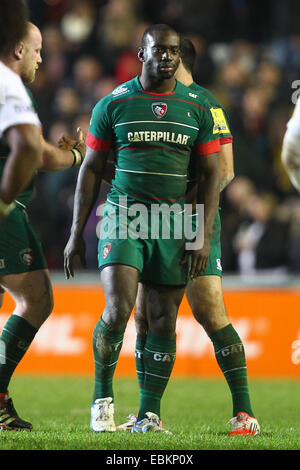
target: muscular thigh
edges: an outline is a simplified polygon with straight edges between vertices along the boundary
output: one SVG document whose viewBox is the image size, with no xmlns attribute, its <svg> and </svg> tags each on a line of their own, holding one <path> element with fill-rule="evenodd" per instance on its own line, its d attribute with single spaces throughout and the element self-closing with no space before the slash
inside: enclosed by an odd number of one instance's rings
<svg viewBox="0 0 300 470">
<path fill-rule="evenodd" d="M 219 276 L 200 276 L 186 286 L 186 295 L 194 316 L 197 321 L 203 326 L 208 334 L 211 334 L 227 325 L 229 322 L 223 298 L 222 281 Z"/>
<path fill-rule="evenodd" d="M 148 328 L 148 324 L 146 310 L 146 287 L 143 283 L 139 283 L 138 286 L 138 291 L 136 299 L 134 317 L 137 334 L 144 336 L 148 335 L 147 334 Z"/>
<path fill-rule="evenodd" d="M 15 302 L 16 306 L 14 313 L 23 317 L 36 327 L 39 328 L 51 312 L 53 305 L 53 294 L 48 269 L 40 270 L 16 274 L 8 274 L 0 277 L 0 284 L 8 294 L 12 297 Z"/>
<path fill-rule="evenodd" d="M 121 328 L 125 326 L 135 303 L 138 285 L 138 278 L 139 274 L 138 270 L 130 266 L 114 264 L 116 265 L 105 266 L 101 272 L 101 282 L 103 287 L 105 299 L 105 308 L 102 316 L 104 321 L 108 324 L 116 328 Z"/>
</svg>

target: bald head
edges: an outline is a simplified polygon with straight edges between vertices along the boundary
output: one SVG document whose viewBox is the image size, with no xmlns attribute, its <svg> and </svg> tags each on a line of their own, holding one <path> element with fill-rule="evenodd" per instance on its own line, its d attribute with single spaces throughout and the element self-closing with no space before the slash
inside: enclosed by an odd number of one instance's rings
<svg viewBox="0 0 300 470">
<path fill-rule="evenodd" d="M 173 34 L 174 36 L 178 36 L 179 42 L 180 40 L 178 33 L 175 30 L 169 26 L 165 24 L 156 24 L 149 26 L 144 32 L 142 38 L 142 47 L 143 47 L 147 46 L 149 39 L 158 33 L 164 33 Z"/>
<path fill-rule="evenodd" d="M 24 38 L 30 34 L 37 34 L 41 35 L 39 28 L 35 25 L 29 21 L 27 21 L 26 24 L 26 32 Z"/>
<path fill-rule="evenodd" d="M 25 83 L 29 83 L 33 82 L 35 78 L 35 74 L 38 67 L 42 61 L 41 56 L 42 42 L 42 38 L 40 30 L 32 22 L 27 22 L 27 28 L 26 33 L 21 43 L 21 48 L 19 58 L 20 62 L 19 67 L 21 77 Z"/>
</svg>

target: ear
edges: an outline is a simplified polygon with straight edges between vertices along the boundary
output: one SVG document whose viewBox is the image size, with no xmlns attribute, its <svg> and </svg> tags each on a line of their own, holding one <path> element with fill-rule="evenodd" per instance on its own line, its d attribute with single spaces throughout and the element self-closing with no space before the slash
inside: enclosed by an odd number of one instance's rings
<svg viewBox="0 0 300 470">
<path fill-rule="evenodd" d="M 140 61 L 143 62 L 145 61 L 144 52 L 144 50 L 141 46 L 138 50 L 138 52 L 137 56 Z"/>
<path fill-rule="evenodd" d="M 14 52 L 15 57 L 19 60 L 21 60 L 23 55 L 24 48 L 24 44 L 21 40 L 16 46 Z"/>
</svg>

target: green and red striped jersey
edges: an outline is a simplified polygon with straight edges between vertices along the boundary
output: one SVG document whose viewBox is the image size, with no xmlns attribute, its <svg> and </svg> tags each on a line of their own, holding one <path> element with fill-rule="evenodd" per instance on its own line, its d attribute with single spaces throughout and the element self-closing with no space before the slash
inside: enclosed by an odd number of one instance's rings
<svg viewBox="0 0 300 470">
<path fill-rule="evenodd" d="M 199 157 L 220 151 L 219 131 L 216 127 L 210 110 L 211 106 L 204 96 L 196 95 L 194 91 L 177 81 L 174 91 L 168 94 L 160 94 L 147 92 L 142 89 L 138 76 L 117 88 L 109 95 L 100 100 L 93 109 L 91 122 L 86 140 L 86 144 L 94 150 L 103 151 L 113 150 L 115 154 L 116 171 L 115 178 L 112 182 L 114 190 L 145 202 L 184 202 L 187 178 L 187 173 L 191 152 L 194 151 Z"/>
<path fill-rule="evenodd" d="M 223 106 L 215 96 L 212 92 L 194 82 L 188 87 L 192 90 L 199 96 L 203 96 L 207 99 L 210 104 L 210 110 L 213 116 L 215 128 L 218 128 L 220 143 L 222 145 L 233 142 L 233 138 L 230 129 L 228 116 Z M 188 181 L 196 181 L 196 162 L 193 156 L 190 161 L 188 172 Z"/>
</svg>

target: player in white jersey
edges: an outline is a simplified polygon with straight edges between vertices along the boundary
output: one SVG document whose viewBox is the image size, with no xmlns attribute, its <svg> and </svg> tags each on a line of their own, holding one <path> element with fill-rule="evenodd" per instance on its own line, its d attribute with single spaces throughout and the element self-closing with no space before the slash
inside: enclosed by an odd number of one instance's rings
<svg viewBox="0 0 300 470">
<path fill-rule="evenodd" d="M 32 178 L 36 169 L 41 151 L 40 128 L 39 121 L 31 106 L 30 101 L 20 77 L 20 72 L 17 61 L 12 59 L 19 53 L 20 39 L 25 35 L 28 12 L 22 0 L 17 0 L 13 2 L 9 0 L 1 0 L 0 7 L 0 131 L 0 137 L 4 137 L 10 149 L 10 153 L 7 160 L 0 183 L 0 224 L 14 207 L 14 200 L 28 184 Z"/>
<path fill-rule="evenodd" d="M 282 161 L 285 168 L 294 187 L 300 192 L 300 100 L 298 99 L 292 116 L 287 124 L 287 129 L 284 136 L 282 150 Z"/>
<path fill-rule="evenodd" d="M 19 364 L 40 327 L 51 313 L 53 306 L 53 297 L 50 276 L 40 243 L 28 220 L 25 210 L 33 190 L 32 175 L 38 169 L 45 171 L 56 171 L 66 169 L 81 163 L 83 157 L 80 151 L 80 146 L 67 150 L 63 150 L 49 143 L 42 137 L 37 116 L 33 111 L 34 100 L 29 98 L 29 90 L 22 89 L 22 81 L 27 84 L 34 80 L 36 71 L 42 60 L 40 55 L 42 44 L 42 38 L 39 29 L 27 21 L 24 35 L 8 56 L 8 61 L 13 71 L 1 67 L 14 85 L 8 100 L 6 110 L 11 106 L 24 123 L 31 112 L 34 117 L 36 123 L 30 127 L 36 128 L 40 151 L 34 166 L 34 171 L 24 190 L 12 192 L 12 200 L 15 199 L 15 206 L 6 216 L 0 226 L 0 286 L 13 298 L 15 305 L 13 313 L 8 319 L 3 328 L 0 339 L 0 430 L 32 430 L 32 424 L 20 418 L 17 414 L 8 393 L 8 387 L 16 366 Z M 9 164 L 10 152 L 16 148 L 16 141 L 6 139 L 7 132 L 3 132 L 3 138 L 0 138 L 0 175 L 1 187 L 5 185 L 7 181 L 4 175 L 6 160 Z M 25 151 L 24 158 L 18 163 L 24 170 L 31 165 L 28 147 L 24 146 Z M 24 173 L 19 172 L 13 181 L 14 187 L 20 178 L 23 183 Z M 10 122 L 10 113 L 5 113 L 6 122 Z M 22 91 L 23 101 L 16 99 Z M 12 71 L 20 72 L 18 76 Z M 8 87 L 4 88 L 6 95 Z M 22 124 L 24 128 L 29 124 Z M 15 90 L 19 90 L 18 96 Z"/>
</svg>

